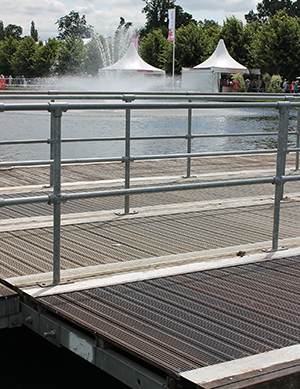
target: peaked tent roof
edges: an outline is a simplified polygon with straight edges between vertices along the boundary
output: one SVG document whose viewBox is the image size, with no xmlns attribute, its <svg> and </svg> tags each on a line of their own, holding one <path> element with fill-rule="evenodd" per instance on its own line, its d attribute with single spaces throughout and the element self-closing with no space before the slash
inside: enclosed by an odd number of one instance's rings
<svg viewBox="0 0 300 389">
<path fill-rule="evenodd" d="M 193 69 L 211 69 L 215 71 L 215 72 L 226 73 L 242 72 L 244 73 L 248 72 L 248 69 L 233 59 L 228 52 L 223 39 L 220 40 L 213 54 L 207 60 L 200 64 L 194 67 Z"/>
<path fill-rule="evenodd" d="M 147 63 L 141 59 L 136 50 L 133 42 L 132 42 L 124 56 L 118 61 L 112 65 L 99 70 L 123 70 L 143 72 L 153 73 L 160 74 L 166 74 L 163 70 L 152 66 Z"/>
</svg>

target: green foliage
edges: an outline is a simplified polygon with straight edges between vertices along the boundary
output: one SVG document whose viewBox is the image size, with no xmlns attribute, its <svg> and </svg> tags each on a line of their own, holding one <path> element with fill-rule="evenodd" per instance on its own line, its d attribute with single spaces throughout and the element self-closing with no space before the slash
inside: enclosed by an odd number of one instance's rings
<svg viewBox="0 0 300 389">
<path fill-rule="evenodd" d="M 299 19 L 296 17 L 289 17 L 284 11 L 280 11 L 273 17 L 268 19 L 266 23 L 261 26 L 256 35 L 256 39 L 252 43 L 254 59 L 258 67 L 261 67 L 263 72 L 267 71 L 272 74 L 282 74 L 287 78 L 293 79 L 298 76 L 299 68 L 298 63 L 300 52 L 300 28 Z"/>
<path fill-rule="evenodd" d="M 208 52 L 212 54 L 214 51 L 218 43 L 220 38 L 221 26 L 216 22 L 212 20 L 203 19 L 205 20 L 203 21 L 199 21 L 198 24 L 199 27 L 202 28 L 203 32 L 207 39 L 208 48 Z"/>
<path fill-rule="evenodd" d="M 6 26 L 4 30 L 5 30 L 5 36 L 9 38 L 10 37 L 11 37 L 15 39 L 20 40 L 23 32 L 23 30 L 21 26 L 19 26 L 12 24 L 10 24 Z"/>
<path fill-rule="evenodd" d="M 266 84 L 266 82 L 270 82 L 271 81 L 271 77 L 269 73 L 265 73 L 262 75 L 262 79 Z"/>
<path fill-rule="evenodd" d="M 34 68 L 35 56 L 37 48 L 37 45 L 32 37 L 26 37 L 18 43 L 17 48 L 11 58 L 11 63 L 12 71 L 14 75 L 19 75 L 19 76 L 23 75 L 26 77 L 35 77 Z"/>
<path fill-rule="evenodd" d="M 256 6 L 257 11 L 256 13 L 252 10 L 247 14 L 245 16 L 247 23 L 258 22 L 259 24 L 263 24 L 267 22 L 269 17 L 275 16 L 278 11 L 285 11 L 288 16 L 300 16 L 300 4 L 299 0 L 295 1 L 287 0 L 264 0 Z"/>
<path fill-rule="evenodd" d="M 45 44 L 42 43 L 38 45 L 36 52 L 33 68 L 34 74 L 37 77 L 46 77 L 50 75 L 57 58 L 59 48 L 61 43 L 54 38 L 49 38 Z"/>
<path fill-rule="evenodd" d="M 175 28 L 178 28 L 182 26 L 186 26 L 192 22 L 192 23 L 197 24 L 196 20 L 194 19 L 193 19 L 192 15 L 184 11 L 182 7 L 178 5 L 175 5 L 176 12 L 175 10 L 176 15 L 176 19 Z"/>
<path fill-rule="evenodd" d="M 144 28 L 141 32 L 140 36 L 142 37 L 144 36 L 153 30 L 158 28 L 162 30 L 164 36 L 167 37 L 168 33 L 168 20 L 167 22 L 168 14 L 168 9 L 175 8 L 175 0 L 143 0 L 146 4 L 142 10 L 142 13 L 145 13 L 146 19 L 146 23 Z"/>
<path fill-rule="evenodd" d="M 101 54 L 99 49 L 99 45 L 101 41 L 101 37 L 103 40 L 104 38 L 97 35 L 93 35 L 90 41 L 85 45 L 84 50 L 83 71 L 89 75 L 90 74 L 94 76 L 98 74 L 98 70 L 103 67 Z"/>
<path fill-rule="evenodd" d="M 5 32 L 4 25 L 2 20 L 0 20 L 0 41 L 4 40 L 5 38 Z"/>
<path fill-rule="evenodd" d="M 246 92 L 245 80 L 244 79 L 243 75 L 239 73 L 235 73 L 231 75 L 231 76 L 234 81 L 238 81 L 239 82 L 239 86 L 237 90 L 235 91 L 240 92 Z"/>
<path fill-rule="evenodd" d="M 6 38 L 2 41 L 0 41 L 0 73 L 6 75 L 13 75 L 14 77 L 14 71 L 13 71 L 11 63 L 12 57 L 16 50 L 19 43 L 20 42 L 10 36 L 9 38 Z"/>
<path fill-rule="evenodd" d="M 36 28 L 35 29 L 35 24 L 33 20 L 31 23 L 30 36 L 35 40 L 33 41 L 38 42 L 38 32 Z"/>
<path fill-rule="evenodd" d="M 273 75 L 270 80 L 270 84 L 268 88 L 268 92 L 271 93 L 281 93 L 283 92 L 282 83 L 282 78 L 279 74 L 277 75 Z"/>
<path fill-rule="evenodd" d="M 84 49 L 84 45 L 81 38 L 71 34 L 71 37 L 66 38 L 62 43 L 58 51 L 58 55 L 57 62 L 55 66 L 55 71 L 59 73 L 59 75 L 77 75 L 83 72 Z"/>
<path fill-rule="evenodd" d="M 208 39 L 201 28 L 192 22 L 187 26 L 183 26 L 176 31 L 175 50 L 175 73 L 178 75 L 183 67 L 193 67 L 197 65 L 201 62 L 208 58 L 211 53 L 208 52 L 208 45 L 207 43 Z M 172 72 L 173 44 L 171 43 L 167 45 L 164 52 L 165 61 L 164 68 L 167 73 L 171 74 Z"/>
<path fill-rule="evenodd" d="M 176 8 L 176 19 L 175 28 L 188 25 L 191 22 L 196 23 L 191 14 L 185 12 L 181 6 L 175 4 L 175 0 L 143 0 L 146 4 L 142 11 L 146 16 L 146 23 L 144 28 L 140 32 L 141 39 L 153 30 L 157 29 L 161 29 L 164 36 L 167 37 L 168 35 L 168 9 Z"/>
<path fill-rule="evenodd" d="M 246 30 L 242 22 L 243 21 L 238 20 L 233 16 L 226 18 L 226 19 L 221 29 L 220 36 L 224 41 L 228 51 L 231 56 L 237 61 L 242 64 L 246 66 L 248 65 L 251 59 L 250 46 L 250 31 Z"/>
<path fill-rule="evenodd" d="M 90 38 L 92 34 L 93 26 L 87 24 L 84 14 L 81 18 L 79 15 L 79 13 L 72 10 L 69 14 L 57 20 L 55 24 L 57 24 L 58 28 L 59 34 L 57 38 L 63 40 L 69 38 L 73 35 L 76 37 L 85 38 Z"/>
<path fill-rule="evenodd" d="M 161 69 L 164 62 L 163 59 L 163 54 L 166 49 L 166 47 L 170 44 L 163 35 L 162 30 L 158 29 L 157 30 L 153 30 L 144 37 L 141 41 L 139 47 L 139 54 L 143 60 L 153 66 Z"/>
</svg>

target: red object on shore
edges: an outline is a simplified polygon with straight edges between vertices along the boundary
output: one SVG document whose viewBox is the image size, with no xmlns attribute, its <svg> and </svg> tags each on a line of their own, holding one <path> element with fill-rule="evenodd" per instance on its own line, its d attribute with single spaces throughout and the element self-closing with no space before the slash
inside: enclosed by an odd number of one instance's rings
<svg viewBox="0 0 300 389">
<path fill-rule="evenodd" d="M 1 77 L 0 82 L 0 90 L 5 90 L 6 88 L 6 83 L 5 79 L 2 79 Z"/>
</svg>

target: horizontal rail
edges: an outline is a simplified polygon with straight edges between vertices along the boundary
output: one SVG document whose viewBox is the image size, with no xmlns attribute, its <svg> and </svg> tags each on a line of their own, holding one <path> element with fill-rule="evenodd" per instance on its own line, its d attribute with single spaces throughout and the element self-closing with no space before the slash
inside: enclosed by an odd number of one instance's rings
<svg viewBox="0 0 300 389">
<path fill-rule="evenodd" d="M 174 159 L 200 157 L 224 156 L 233 155 L 237 156 L 238 155 L 265 154 L 276 153 L 276 149 L 261 149 L 257 150 L 247 150 L 216 152 L 189 153 L 175 154 L 139 155 L 135 156 L 131 155 L 129 159 L 131 162 L 141 160 Z M 64 159 L 60 160 L 62 164 L 93 163 L 110 162 L 124 162 L 128 159 L 125 157 L 112 157 L 108 158 L 98 158 Z M 35 161 L 14 161 L 0 162 L 0 167 L 17 166 L 47 165 L 52 165 L 54 160 L 37 160 Z M 291 149 L 291 151 L 297 151 L 295 150 Z"/>
<path fill-rule="evenodd" d="M 56 100 L 65 99 L 110 99 L 137 100 L 142 99 L 150 100 L 155 99 L 159 100 L 162 99 L 166 100 L 181 99 L 183 100 L 188 99 L 206 99 L 218 101 L 227 100 L 252 100 L 265 101 L 263 100 L 290 101 L 300 99 L 300 94 L 295 93 L 289 95 L 281 93 L 276 94 L 270 93 L 234 93 L 230 92 L 214 93 L 209 93 L 182 91 L 142 92 L 126 92 L 122 91 L 110 92 L 88 91 L 90 92 L 69 91 L 47 90 L 45 91 L 0 91 L 0 99 L 34 99 L 37 95 L 39 99 L 47 99 L 51 98 Z"/>
<path fill-rule="evenodd" d="M 190 138 L 213 138 L 236 137 L 249 137 L 272 136 L 277 136 L 279 132 L 263 132 L 261 133 L 237 133 L 215 134 L 191 134 Z M 119 141 L 123 141 L 127 138 L 123 137 L 94 137 L 92 138 L 66 138 L 61 140 L 62 143 L 89 142 L 96 142 Z M 139 140 L 144 140 L 183 139 L 187 139 L 188 135 L 175 135 L 177 136 L 169 135 L 160 135 L 156 136 L 133 136 L 129 139 L 134 141 Z M 46 140 L 40 139 L 32 139 L 30 140 L 20 140 L 4 141 L 0 141 L 0 145 L 30 144 L 48 144 L 52 142 L 51 138 Z M 296 135 L 299 133 L 296 131 L 291 131 L 287 134 L 292 135 Z"/>
<path fill-rule="evenodd" d="M 41 110 L 52 112 L 58 109 L 60 109 L 65 112 L 69 110 L 125 110 L 129 108 L 133 110 L 178 109 L 218 109 L 241 108 L 271 108 L 278 109 L 279 105 L 287 102 L 238 102 L 166 102 L 162 103 L 156 102 L 149 103 L 143 102 L 136 103 L 132 102 L 129 104 L 125 102 L 111 103 L 77 103 L 57 102 L 39 103 L 29 104 L 31 103 L 16 104 L 0 103 L 0 112 L 11 111 L 43 111 Z M 300 102 L 296 103 L 289 103 L 296 107 L 300 106 Z"/>
<path fill-rule="evenodd" d="M 148 193 L 155 193 L 179 191 L 213 188 L 249 185 L 264 184 L 271 183 L 272 185 L 279 183 L 279 179 L 275 177 L 265 177 L 261 178 L 243 179 L 237 180 L 217 181 L 180 185 L 137 188 L 112 190 L 106 191 L 100 191 L 66 194 L 61 194 L 59 197 L 52 194 L 49 195 L 8 199 L 0 198 L 0 207 L 24 204 L 41 203 L 46 203 L 50 204 L 69 201 L 68 200 L 88 199 L 93 198 L 133 195 Z M 300 175 L 296 175 L 292 176 L 282 176 L 280 183 L 292 182 L 300 180 Z"/>
<path fill-rule="evenodd" d="M 50 140 L 37 139 L 33 139 L 31 140 L 20 140 L 4 141 L 0 141 L 0 145 L 8 145 L 25 144 L 49 144 L 50 142 Z"/>
<path fill-rule="evenodd" d="M 37 196 L 33 197 L 8 199 L 0 199 L 0 207 L 11 205 L 46 202 L 50 204 L 51 203 L 65 202 L 68 200 L 83 199 L 101 197 L 121 196 L 128 195 L 133 195 L 145 193 L 154 193 L 200 189 L 209 188 L 226 187 L 242 185 L 248 185 L 268 183 L 275 184 L 275 177 L 266 177 L 262 178 L 237 180 L 220 181 L 206 182 L 181 185 L 135 188 L 106 191 L 98 191 L 69 194 L 61 194 L 59 197 L 52 194 L 48 196 Z M 297 176 L 299 180 L 300 176 Z"/>
</svg>

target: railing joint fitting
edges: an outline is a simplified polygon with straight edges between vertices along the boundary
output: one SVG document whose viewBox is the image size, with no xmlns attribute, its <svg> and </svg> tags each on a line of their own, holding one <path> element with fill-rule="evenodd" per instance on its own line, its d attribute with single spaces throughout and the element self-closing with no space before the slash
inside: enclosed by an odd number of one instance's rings
<svg viewBox="0 0 300 389">
<path fill-rule="evenodd" d="M 273 176 L 273 181 L 272 183 L 273 185 L 280 184 L 284 183 L 286 181 L 282 178 L 284 177 L 280 177 L 276 176 L 274 178 Z"/>
<path fill-rule="evenodd" d="M 61 203 L 66 201 L 66 198 L 64 201 L 64 196 L 61 194 L 56 195 L 54 194 L 50 194 L 48 197 L 48 204 L 50 205 L 52 204 L 56 204 Z"/>
<path fill-rule="evenodd" d="M 129 162 L 134 162 L 135 158 L 134 160 L 134 157 L 130 157 L 124 156 L 122 158 L 122 162 L 121 160 L 122 163 Z"/>
<path fill-rule="evenodd" d="M 136 96 L 135 98 L 135 95 L 123 95 L 122 100 L 126 102 L 127 104 L 127 102 L 131 102 L 135 100 Z"/>
<path fill-rule="evenodd" d="M 47 144 L 53 144 L 54 142 L 54 140 L 50 138 L 48 139 L 47 140 Z"/>
<path fill-rule="evenodd" d="M 48 102 L 48 111 L 53 113 L 55 117 L 60 117 L 62 116 L 62 112 L 66 112 L 68 109 L 68 103 L 66 102 Z"/>
</svg>

